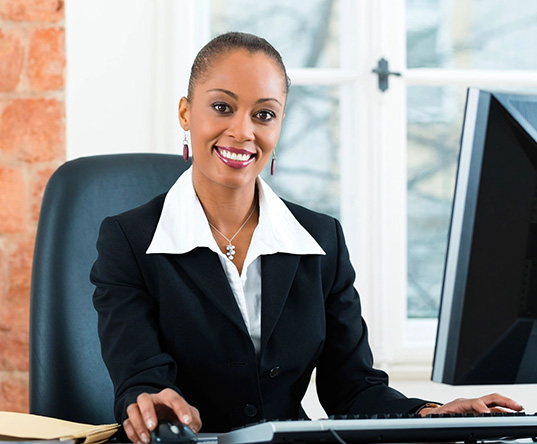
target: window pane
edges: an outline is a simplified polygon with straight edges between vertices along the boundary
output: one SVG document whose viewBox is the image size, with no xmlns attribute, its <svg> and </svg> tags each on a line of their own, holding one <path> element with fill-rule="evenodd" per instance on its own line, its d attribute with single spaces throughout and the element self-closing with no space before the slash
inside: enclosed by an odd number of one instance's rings
<svg viewBox="0 0 537 444">
<path fill-rule="evenodd" d="M 407 91 L 408 97 L 407 169 L 408 173 L 408 260 L 407 264 L 408 316 L 412 318 L 437 318 L 440 298 L 456 174 L 467 88 L 459 87 L 410 86 Z M 537 95 L 537 88 L 507 88 L 502 89 L 513 93 Z"/>
<path fill-rule="evenodd" d="M 408 68 L 427 67 L 469 69 L 537 69 L 537 0 L 407 0 L 407 64 Z"/>
<path fill-rule="evenodd" d="M 268 166 L 264 169 L 263 177 L 280 197 L 318 211 L 339 217 L 339 119 L 339 87 L 317 86 L 295 86 L 291 87 L 286 108 L 286 114 L 279 143 L 276 149 L 277 162 L 275 175 L 271 177 Z"/>
<path fill-rule="evenodd" d="M 466 88 L 458 88 L 411 86 L 408 90 L 408 156 L 407 160 L 408 176 L 408 317 L 436 317 L 438 313 L 438 305 L 440 296 L 455 180 L 466 93 Z"/>
<path fill-rule="evenodd" d="M 268 2 L 253 2 L 249 0 L 211 0 L 211 28 L 213 36 L 229 31 L 238 31 L 249 32 L 265 38 L 281 53 L 287 68 L 308 67 L 338 67 L 340 63 L 339 52 L 339 0 L 296 0 L 292 2 L 285 0 L 272 0 Z"/>
</svg>

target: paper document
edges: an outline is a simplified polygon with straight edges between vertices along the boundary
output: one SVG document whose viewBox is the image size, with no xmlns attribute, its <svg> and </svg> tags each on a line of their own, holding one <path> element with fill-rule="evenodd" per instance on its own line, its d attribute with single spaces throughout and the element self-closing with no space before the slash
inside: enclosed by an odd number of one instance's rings
<svg viewBox="0 0 537 444">
<path fill-rule="evenodd" d="M 92 425 L 72 422 L 43 416 L 22 413 L 8 412 L 0 411 L 0 441 L 21 441 L 34 439 L 45 440 L 59 440 L 64 441 L 71 440 L 75 440 L 80 443 L 89 444 L 94 444 L 104 442 L 114 435 L 119 426 L 118 424 Z"/>
</svg>

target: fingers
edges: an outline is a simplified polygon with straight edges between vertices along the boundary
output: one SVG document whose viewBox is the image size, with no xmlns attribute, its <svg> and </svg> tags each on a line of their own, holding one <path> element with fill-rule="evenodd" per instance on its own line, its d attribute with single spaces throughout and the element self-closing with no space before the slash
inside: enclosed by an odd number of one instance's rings
<svg viewBox="0 0 537 444">
<path fill-rule="evenodd" d="M 202 426 L 202 422 L 201 419 L 200 414 L 197 408 L 191 406 L 192 412 L 192 422 L 191 427 L 195 433 L 197 433 L 201 430 Z"/>
<path fill-rule="evenodd" d="M 496 393 L 492 394 L 486 395 L 479 398 L 468 400 L 471 401 L 470 407 L 474 413 L 503 412 L 509 410 L 520 411 L 524 408 L 518 403 L 510 398 L 504 396 Z"/>
<path fill-rule="evenodd" d="M 150 433 L 147 428 L 143 420 L 138 404 L 130 404 L 127 409 L 128 418 L 124 421 L 123 425 L 125 432 L 130 440 L 135 443 L 140 444 L 149 444 L 150 440 Z"/>
<path fill-rule="evenodd" d="M 520 411 L 524 409 L 522 405 L 512 399 L 497 393 L 493 393 L 482 397 L 481 398 L 486 405 L 490 407 L 500 407 L 506 408 L 517 411 Z"/>
<path fill-rule="evenodd" d="M 202 424 L 199 412 L 196 408 L 188 404 L 185 399 L 172 389 L 165 389 L 160 392 L 155 394 L 142 393 L 137 398 L 136 403 L 131 404 L 127 407 L 127 411 L 128 418 L 124 421 L 123 426 L 128 438 L 133 442 L 137 444 L 149 444 L 151 431 L 156 428 L 159 419 L 178 420 L 187 425 L 197 434 L 201 428 Z"/>
<path fill-rule="evenodd" d="M 478 414 L 494 412 L 503 412 L 507 410 L 521 411 L 523 408 L 520 404 L 513 400 L 500 394 L 495 393 L 476 398 L 468 399 L 462 398 L 449 402 L 434 410 L 434 413 L 471 413 Z"/>
<path fill-rule="evenodd" d="M 482 398 L 478 398 L 474 399 L 467 400 L 469 403 L 467 409 L 467 411 L 478 414 L 483 413 L 490 413 L 490 410 L 488 406 L 483 400 Z"/>
<path fill-rule="evenodd" d="M 127 418 L 123 423 L 123 428 L 129 440 L 133 442 L 134 443 L 140 443 L 141 441 L 137 434 L 136 433 L 129 419 Z"/>
<path fill-rule="evenodd" d="M 146 393 L 141 393 L 137 398 L 137 404 L 143 421 L 148 431 L 154 430 L 157 424 L 158 420 L 153 401 L 152 396 Z"/>
<path fill-rule="evenodd" d="M 151 395 L 154 404 L 161 404 L 167 407 L 173 412 L 173 416 L 183 423 L 187 425 L 196 433 L 201 429 L 202 424 L 199 412 L 196 408 L 188 404 L 185 399 L 172 389 L 165 389 L 157 394 Z"/>
</svg>

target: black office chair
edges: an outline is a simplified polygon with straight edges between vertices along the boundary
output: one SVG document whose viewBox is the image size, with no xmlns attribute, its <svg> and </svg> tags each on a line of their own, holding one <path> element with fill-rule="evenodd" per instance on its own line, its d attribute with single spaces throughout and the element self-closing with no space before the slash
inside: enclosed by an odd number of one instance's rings
<svg viewBox="0 0 537 444">
<path fill-rule="evenodd" d="M 100 424 L 116 422 L 113 415 L 113 386 L 101 356 L 97 327 L 97 315 L 92 303 L 94 287 L 89 280 L 90 270 L 97 256 L 96 245 L 100 223 L 106 216 L 116 214 L 147 202 L 153 197 L 167 191 L 179 176 L 189 166 L 180 156 L 160 154 L 117 154 L 82 158 L 67 162 L 54 173 L 45 190 L 37 233 L 32 274 L 30 320 L 30 413 L 87 423 Z"/>
</svg>

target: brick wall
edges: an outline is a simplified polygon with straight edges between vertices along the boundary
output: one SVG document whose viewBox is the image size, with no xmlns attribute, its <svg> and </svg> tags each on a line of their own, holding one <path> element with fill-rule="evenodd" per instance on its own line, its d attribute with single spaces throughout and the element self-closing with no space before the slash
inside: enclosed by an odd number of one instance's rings
<svg viewBox="0 0 537 444">
<path fill-rule="evenodd" d="M 28 375 L 29 293 L 33 248 L 43 190 L 50 175 L 65 159 L 65 58 L 64 7 L 63 0 L 0 0 L 0 410 L 28 411 Z"/>
</svg>

